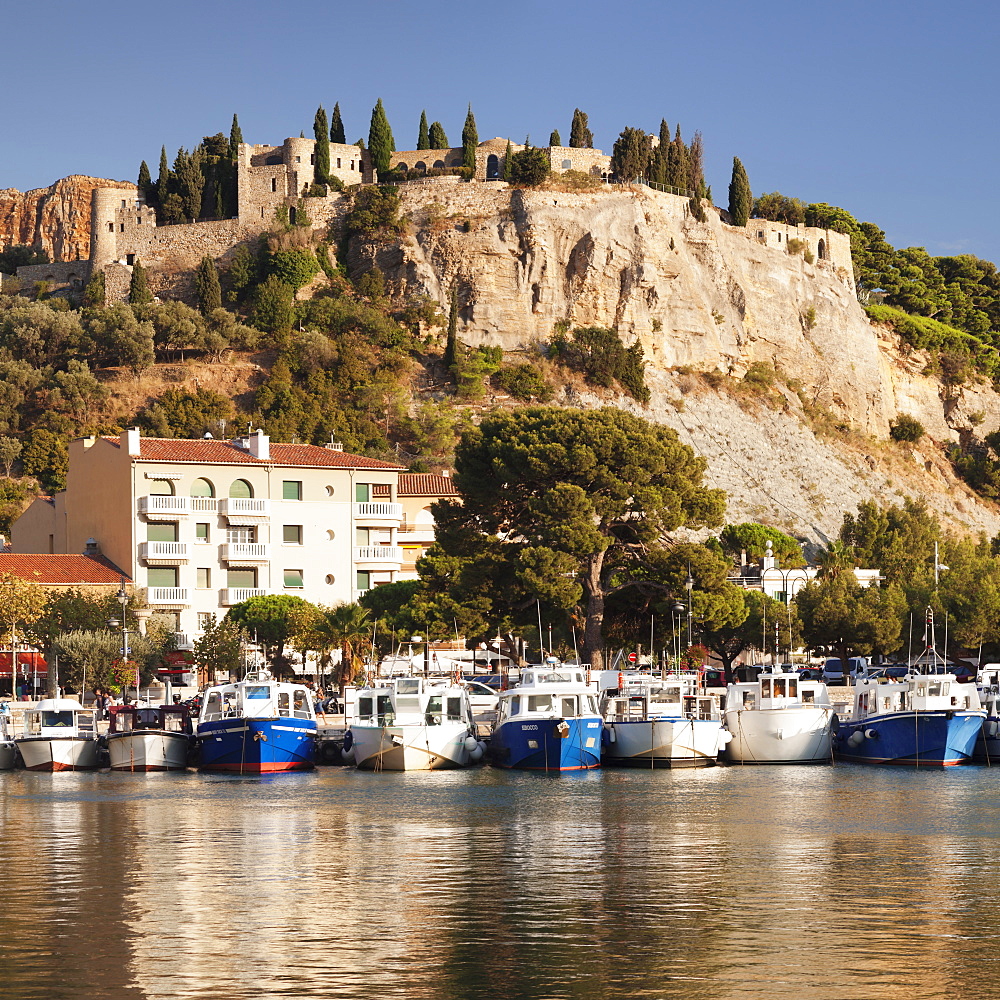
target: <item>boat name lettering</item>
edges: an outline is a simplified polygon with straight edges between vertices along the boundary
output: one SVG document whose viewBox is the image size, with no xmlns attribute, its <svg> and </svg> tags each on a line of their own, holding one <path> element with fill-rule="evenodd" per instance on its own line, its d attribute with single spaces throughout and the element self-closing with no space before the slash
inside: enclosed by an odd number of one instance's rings
<svg viewBox="0 0 1000 1000">
<path fill-rule="evenodd" d="M 538 731 L 538 725 L 522 725 L 521 727 L 522 731 Z"/>
</svg>

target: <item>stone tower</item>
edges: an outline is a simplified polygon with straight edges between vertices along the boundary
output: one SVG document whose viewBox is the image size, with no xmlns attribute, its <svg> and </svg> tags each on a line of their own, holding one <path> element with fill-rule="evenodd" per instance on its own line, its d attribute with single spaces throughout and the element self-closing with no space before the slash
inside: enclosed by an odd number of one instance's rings
<svg viewBox="0 0 1000 1000">
<path fill-rule="evenodd" d="M 91 275 L 117 259 L 117 243 L 116 232 L 121 226 L 119 219 L 122 210 L 135 206 L 137 194 L 135 186 L 118 188 L 95 188 L 92 194 L 91 214 L 90 271 Z"/>
</svg>

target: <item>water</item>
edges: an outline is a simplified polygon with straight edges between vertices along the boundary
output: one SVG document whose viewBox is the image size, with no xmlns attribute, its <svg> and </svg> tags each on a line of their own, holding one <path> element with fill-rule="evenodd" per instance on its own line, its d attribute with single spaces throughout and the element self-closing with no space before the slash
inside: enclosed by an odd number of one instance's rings
<svg viewBox="0 0 1000 1000">
<path fill-rule="evenodd" d="M 839 765 L 807 767 L 724 767 L 693 771 L 601 771 L 549 776 L 479 769 L 462 772 L 372 774 L 328 767 L 311 774 L 250 778 L 184 774 L 2 774 L 0 997 L 16 1000 L 317 997 L 438 998 L 770 998 L 980 998 L 998 995 L 1000 909 L 994 890 L 1000 859 L 1000 769 L 964 768 L 930 772 Z"/>
</svg>

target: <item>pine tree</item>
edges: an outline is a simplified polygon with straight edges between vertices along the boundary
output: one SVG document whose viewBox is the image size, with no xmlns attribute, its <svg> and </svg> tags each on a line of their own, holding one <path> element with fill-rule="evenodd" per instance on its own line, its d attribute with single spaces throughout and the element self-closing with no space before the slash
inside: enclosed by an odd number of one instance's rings
<svg viewBox="0 0 1000 1000">
<path fill-rule="evenodd" d="M 432 148 L 430 144 L 428 124 L 425 110 L 421 112 L 416 150 L 424 150 Z"/>
<path fill-rule="evenodd" d="M 458 359 L 457 325 L 458 319 L 458 300 L 457 283 L 451 288 L 446 346 L 443 360 L 445 365 L 450 369 Z"/>
<path fill-rule="evenodd" d="M 450 146 L 447 136 L 440 122 L 435 121 L 430 125 L 429 134 L 430 149 L 448 149 Z"/>
<path fill-rule="evenodd" d="M 734 226 L 744 227 L 748 222 L 753 201 L 752 194 L 745 168 L 739 158 L 734 157 L 732 172 L 732 177 L 729 187 L 729 201 L 728 210 Z"/>
<path fill-rule="evenodd" d="M 207 316 L 215 309 L 222 307 L 222 300 L 220 283 L 217 269 L 211 257 L 205 255 L 198 266 L 195 276 L 195 286 L 198 299 L 198 307 L 201 314 Z"/>
<path fill-rule="evenodd" d="M 504 162 L 501 176 L 504 181 L 510 182 L 511 178 L 512 162 L 512 144 L 508 138 L 504 159 Z"/>
<path fill-rule="evenodd" d="M 379 98 L 371 116 L 368 146 L 371 156 L 372 164 L 375 170 L 380 173 L 389 171 L 391 164 L 391 155 L 395 148 L 391 128 L 387 119 L 381 98 Z"/>
<path fill-rule="evenodd" d="M 337 144 L 346 144 L 346 136 L 338 101 L 334 107 L 331 118 L 330 141 Z"/>
<path fill-rule="evenodd" d="M 155 190 L 147 163 L 143 160 L 140 166 L 137 183 L 138 192 L 148 206 L 155 207 Z"/>
<path fill-rule="evenodd" d="M 550 134 L 549 143 L 549 147 L 561 147 L 562 145 L 560 133 L 556 129 Z"/>
<path fill-rule="evenodd" d="M 147 272 L 137 260 L 133 267 L 129 291 L 129 304 L 133 305 L 149 303 L 153 301 L 153 297 L 148 285 Z"/>
<path fill-rule="evenodd" d="M 593 136 L 588 126 L 588 115 L 577 108 L 575 109 L 572 121 L 569 146 L 572 148 L 593 148 Z"/>
<path fill-rule="evenodd" d="M 314 184 L 323 185 L 328 184 L 330 169 L 330 143 L 328 130 L 329 126 L 326 112 L 321 104 L 316 112 L 314 119 L 314 134 L 315 138 L 314 157 Z"/>
<path fill-rule="evenodd" d="M 474 116 L 472 112 L 470 102 L 462 134 L 463 166 L 474 173 L 476 168 L 476 152 L 478 144 L 478 135 Z"/>
</svg>

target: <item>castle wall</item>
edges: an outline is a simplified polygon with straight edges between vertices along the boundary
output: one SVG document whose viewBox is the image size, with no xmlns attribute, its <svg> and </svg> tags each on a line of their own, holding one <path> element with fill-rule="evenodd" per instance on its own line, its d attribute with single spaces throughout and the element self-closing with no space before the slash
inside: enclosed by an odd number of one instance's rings
<svg viewBox="0 0 1000 1000">
<path fill-rule="evenodd" d="M 562 173 L 568 170 L 578 171 L 605 178 L 611 173 L 611 157 L 603 154 L 602 150 L 593 148 L 555 147 L 549 147 L 550 165 L 553 173 Z"/>
<path fill-rule="evenodd" d="M 836 269 L 843 269 L 853 285 L 854 279 L 853 264 L 851 255 L 850 238 L 845 234 L 822 228 L 790 224 L 762 219 L 750 219 L 745 228 L 750 238 L 763 245 L 787 252 L 789 240 L 801 240 L 820 266 L 827 266 Z"/>
<path fill-rule="evenodd" d="M 53 290 L 61 288 L 76 290 L 82 287 L 89 275 L 89 266 L 87 261 L 71 261 L 18 267 L 16 276 L 23 286 L 31 286 L 38 282 L 47 282 Z"/>
</svg>

